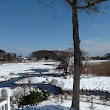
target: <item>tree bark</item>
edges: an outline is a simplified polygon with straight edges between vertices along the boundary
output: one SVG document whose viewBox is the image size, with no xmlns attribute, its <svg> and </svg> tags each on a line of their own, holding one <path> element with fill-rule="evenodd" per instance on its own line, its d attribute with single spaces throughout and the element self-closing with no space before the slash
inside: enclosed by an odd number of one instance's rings
<svg viewBox="0 0 110 110">
<path fill-rule="evenodd" d="M 80 75 L 81 61 L 81 56 L 80 45 L 79 32 L 78 17 L 78 11 L 76 5 L 77 7 L 77 0 L 73 0 L 72 14 L 72 18 L 73 32 L 73 36 L 74 50 L 74 77 L 73 92 L 73 96 L 71 108 L 74 108 L 74 110 L 79 110 L 79 102 L 80 88 Z"/>
</svg>

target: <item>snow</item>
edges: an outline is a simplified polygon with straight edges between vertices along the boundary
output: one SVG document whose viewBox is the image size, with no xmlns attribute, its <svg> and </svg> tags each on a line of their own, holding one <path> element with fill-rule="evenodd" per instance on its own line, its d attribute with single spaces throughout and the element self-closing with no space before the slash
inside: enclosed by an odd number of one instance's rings
<svg viewBox="0 0 110 110">
<path fill-rule="evenodd" d="M 54 70 L 56 66 L 56 65 L 60 64 L 57 62 L 33 62 L 31 63 L 14 63 L 4 64 L 0 65 L 0 81 L 8 80 L 9 79 L 13 77 L 18 77 L 17 73 L 28 73 L 32 74 L 34 73 L 39 74 L 34 71 L 34 69 L 46 69 L 50 71 L 48 72 L 44 72 L 44 74 L 52 73 L 56 74 L 59 72 Z M 80 89 L 87 90 L 93 90 L 108 91 L 110 94 L 110 77 L 99 77 L 88 74 L 90 75 L 86 76 L 88 75 L 83 75 L 81 76 L 80 85 Z M 28 83 L 30 80 L 33 83 L 40 83 L 44 82 L 46 83 L 50 83 L 59 87 L 60 87 L 65 90 L 72 90 L 73 84 L 73 77 L 71 76 L 67 76 L 66 79 L 63 77 L 59 77 L 47 76 L 45 77 L 32 77 L 21 79 L 23 80 L 16 81 L 17 85 L 19 83 Z M 54 98 L 52 98 L 39 104 L 38 105 L 22 109 L 25 110 L 35 110 L 33 109 L 40 110 L 69 110 L 69 109 L 71 106 L 71 100 L 63 100 L 63 102 L 60 101 Z M 91 110 L 110 110 L 110 106 L 95 104 L 94 103 L 94 108 Z M 83 110 L 90 110 L 91 103 L 87 102 L 80 102 L 80 109 Z M 102 61 L 90 61 L 88 62 L 92 64 L 95 63 L 99 63 Z M 3 88 L 0 88 L 0 92 L 1 90 Z"/>
<path fill-rule="evenodd" d="M 45 79 L 47 78 L 42 77 L 38 78 L 40 77 L 28 77 L 30 78 L 25 78 L 21 80 L 16 81 L 15 83 L 17 84 L 21 84 L 25 83 L 23 84 L 29 83 L 30 80 L 32 84 L 33 83 L 41 83 L 47 80 Z"/>
<path fill-rule="evenodd" d="M 4 81 L 10 79 L 10 77 L 17 77 L 16 74 L 21 73 L 34 73 L 36 72 L 32 70 L 35 69 L 53 69 L 56 67 L 54 66 L 48 65 L 49 64 L 53 64 L 58 65 L 58 62 L 35 62 L 33 63 L 12 63 L 4 64 L 0 65 L 0 81 Z M 46 64 L 47 64 L 47 65 L 43 65 Z M 11 75 L 12 74 L 14 75 Z"/>
<path fill-rule="evenodd" d="M 15 74 L 14 76 L 18 74 L 16 73 L 22 73 L 20 74 L 25 73 L 35 73 L 34 69 L 48 69 L 49 71 L 50 72 L 46 72 L 43 74 L 53 73 L 55 74 L 56 72 L 59 73 L 56 71 L 54 70 L 56 66 L 53 65 L 58 65 L 58 62 L 35 62 L 33 63 L 13 63 L 0 65 L 0 75 L 3 77 L 0 77 L 0 81 L 6 80 L 13 76 L 9 75 L 10 73 L 14 73 Z M 80 89 L 87 90 L 95 90 L 106 91 L 110 92 L 110 77 L 99 77 L 90 75 L 86 76 L 88 75 L 83 75 L 81 76 L 80 85 Z M 35 77 L 25 78 L 16 82 L 17 84 L 22 83 L 28 83 L 30 79 L 31 81 L 31 83 L 40 83 L 44 82 L 46 83 L 50 83 L 59 87 L 60 87 L 65 90 L 72 90 L 73 84 L 73 80 L 72 76 L 68 76 L 66 79 L 63 77 L 56 77 L 48 76 L 50 77 L 45 76 L 47 77 Z M 100 61 L 95 61 L 95 63 L 98 62 L 102 62 Z M 37 72 L 36 74 L 38 74 Z M 4 78 L 3 76 L 4 74 Z"/>
<path fill-rule="evenodd" d="M 104 62 L 108 62 L 110 60 L 90 60 L 86 61 L 83 61 L 83 63 L 92 64 L 98 64 Z"/>
<path fill-rule="evenodd" d="M 59 100 L 53 99 L 49 100 L 48 100 L 41 103 L 37 105 L 30 107 L 28 107 L 21 110 L 70 110 L 71 104 L 71 100 L 63 100 L 62 104 Z M 93 104 L 93 108 L 91 107 L 91 103 L 85 102 L 80 102 L 80 110 L 110 110 L 110 106 L 105 105 Z"/>
<path fill-rule="evenodd" d="M 25 73 L 29 72 L 27 73 L 32 72 L 32 73 L 35 72 L 30 69 L 35 69 L 37 69 L 35 68 L 42 69 L 48 69 L 55 68 L 50 65 L 43 65 L 46 64 L 55 64 L 55 62 L 38 62 L 36 63 L 14 63 L 4 64 L 0 65 L 0 74 L 5 75 L 9 75 L 9 73 Z"/>
<path fill-rule="evenodd" d="M 81 85 L 80 89 L 86 90 L 84 89 L 90 90 L 94 90 L 107 91 L 110 93 L 110 77 L 93 77 L 91 78 L 90 78 L 86 79 L 88 78 L 81 79 L 81 83 L 80 81 Z"/>
<path fill-rule="evenodd" d="M 53 66 L 53 65 L 57 65 L 60 63 L 56 62 L 33 62 L 35 63 L 31 62 L 33 63 L 15 63 L 1 64 L 0 67 L 0 76 L 9 76 L 9 74 L 14 73 L 12 74 L 23 73 L 32 73 L 36 72 L 31 69 L 51 69 L 51 73 L 53 68 L 54 70 L 55 66 Z M 98 60 L 96 61 L 93 60 L 89 61 L 86 62 L 90 63 L 96 63 L 107 62 L 107 60 L 101 61 L 102 60 Z M 52 65 L 50 64 L 54 64 Z"/>
<path fill-rule="evenodd" d="M 110 77 L 99 77 L 93 76 L 95 77 L 85 77 L 81 78 L 80 83 L 80 89 L 83 90 L 95 90 L 106 91 L 110 93 Z M 64 90 L 72 90 L 73 88 L 73 78 L 68 76 L 66 79 L 63 77 L 39 77 L 41 78 L 37 77 L 31 77 L 30 80 L 31 78 L 31 83 L 40 83 L 44 82 L 46 83 L 50 83 L 57 86 L 62 88 Z M 24 80 L 20 80 L 15 83 L 17 84 L 28 83 L 29 79 L 27 78 L 22 79 Z"/>
<path fill-rule="evenodd" d="M 34 107 L 23 109 L 21 110 L 69 110 L 65 108 L 67 107 L 63 107 L 59 105 L 47 105 L 43 106 L 37 107 L 38 106 Z"/>
</svg>

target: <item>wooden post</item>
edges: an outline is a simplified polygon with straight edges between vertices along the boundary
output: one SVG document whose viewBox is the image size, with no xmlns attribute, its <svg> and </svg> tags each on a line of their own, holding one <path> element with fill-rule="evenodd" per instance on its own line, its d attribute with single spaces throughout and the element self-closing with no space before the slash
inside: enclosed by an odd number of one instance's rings
<svg viewBox="0 0 110 110">
<path fill-rule="evenodd" d="M 93 109 L 93 97 L 91 95 L 91 105 L 90 109 Z"/>
</svg>

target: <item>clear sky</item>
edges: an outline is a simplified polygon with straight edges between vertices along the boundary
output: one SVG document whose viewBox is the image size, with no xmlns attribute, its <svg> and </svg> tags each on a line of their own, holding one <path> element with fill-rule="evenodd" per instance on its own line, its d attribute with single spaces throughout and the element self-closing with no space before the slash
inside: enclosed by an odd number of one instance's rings
<svg viewBox="0 0 110 110">
<path fill-rule="evenodd" d="M 64 50 L 73 47 L 72 44 L 72 33 L 71 14 L 71 10 L 67 7 L 66 6 L 61 9 L 61 5 L 56 5 L 55 10 L 56 11 L 51 11 L 53 10 L 51 6 L 49 8 L 38 5 L 37 0 L 0 0 L 0 49 L 2 49 L 8 52 L 14 52 L 18 54 L 18 55 L 22 53 L 24 55 L 26 55 L 32 52 L 32 51 L 46 49 L 50 50 L 54 50 L 58 49 L 59 50 Z M 81 42 L 81 47 L 84 51 L 89 52 L 89 55 L 102 55 L 110 51 L 110 10 L 107 10 L 106 14 L 101 14 L 89 16 L 85 13 L 81 13 L 79 16 L 79 21 L 80 31 L 79 29 Z M 53 12 L 55 12 L 54 16 Z"/>
</svg>

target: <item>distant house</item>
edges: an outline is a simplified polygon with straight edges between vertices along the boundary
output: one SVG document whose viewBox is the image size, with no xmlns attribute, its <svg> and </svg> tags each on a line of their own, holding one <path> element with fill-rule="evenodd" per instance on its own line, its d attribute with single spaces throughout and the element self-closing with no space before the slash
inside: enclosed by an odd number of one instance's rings
<svg viewBox="0 0 110 110">
<path fill-rule="evenodd" d="M 28 60 L 28 58 L 24 57 L 18 57 L 18 61 L 21 62 L 27 62 Z"/>
<path fill-rule="evenodd" d="M 0 57 L 0 62 L 4 61 L 3 60 L 3 57 Z"/>
<path fill-rule="evenodd" d="M 36 61 L 38 59 L 35 57 L 31 57 L 30 61 L 31 60 L 32 61 Z"/>
</svg>

